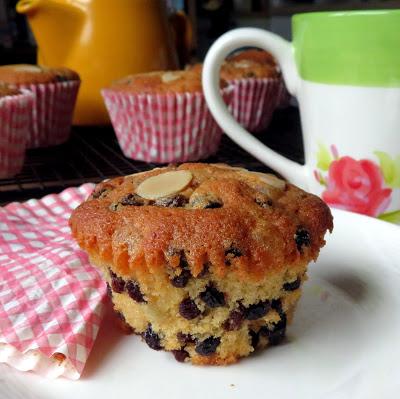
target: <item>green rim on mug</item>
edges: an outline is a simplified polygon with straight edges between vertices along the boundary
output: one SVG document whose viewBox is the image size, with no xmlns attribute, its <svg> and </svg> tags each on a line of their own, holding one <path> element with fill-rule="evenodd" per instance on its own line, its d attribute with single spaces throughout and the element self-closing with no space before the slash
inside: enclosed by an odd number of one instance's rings
<svg viewBox="0 0 400 399">
<path fill-rule="evenodd" d="M 296 64 L 301 77 L 305 80 L 322 83 L 359 86 L 400 87 L 400 9 L 395 10 L 349 11 L 337 12 L 322 12 L 298 14 L 294 16 L 292 21 L 293 31 L 293 42 Z"/>
</svg>

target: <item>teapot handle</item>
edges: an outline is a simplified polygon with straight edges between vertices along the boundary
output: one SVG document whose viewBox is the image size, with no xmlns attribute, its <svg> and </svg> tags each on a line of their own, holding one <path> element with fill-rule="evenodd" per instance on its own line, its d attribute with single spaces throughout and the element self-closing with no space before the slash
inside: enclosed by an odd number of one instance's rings
<svg viewBox="0 0 400 399">
<path fill-rule="evenodd" d="M 182 11 L 178 11 L 173 13 L 169 16 L 169 20 L 174 36 L 174 41 L 178 56 L 180 66 L 183 67 L 188 63 L 193 46 L 193 31 L 191 22 L 188 16 Z"/>
</svg>

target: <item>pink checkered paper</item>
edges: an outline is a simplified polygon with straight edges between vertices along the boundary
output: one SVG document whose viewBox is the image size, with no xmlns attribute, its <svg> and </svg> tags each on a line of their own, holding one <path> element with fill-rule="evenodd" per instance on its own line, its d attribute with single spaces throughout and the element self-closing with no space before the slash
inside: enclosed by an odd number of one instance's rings
<svg viewBox="0 0 400 399">
<path fill-rule="evenodd" d="M 195 161 L 209 157 L 217 152 L 222 135 L 222 131 L 212 116 L 206 103 L 203 93 L 145 94 L 138 94 L 104 89 L 102 93 L 120 146 L 125 156 L 137 160 L 160 163 Z M 232 87 L 227 87 L 221 91 L 224 100 L 229 106 L 232 96 Z"/>
<path fill-rule="evenodd" d="M 27 90 L 21 89 L 22 94 L 0 97 L 0 178 L 7 178 L 12 177 L 21 171 L 25 157 L 26 144 L 31 118 L 34 100 L 34 94 Z"/>
<path fill-rule="evenodd" d="M 0 360 L 22 371 L 32 370 L 39 374 L 51 378 L 62 376 L 72 379 L 79 379 L 94 342 L 102 319 L 104 303 L 106 296 L 106 286 L 97 270 L 89 264 L 87 256 L 71 238 L 68 222 L 72 210 L 88 197 L 94 187 L 90 183 L 76 188 L 69 188 L 59 194 L 49 195 L 40 200 L 30 200 L 24 203 L 12 203 L 0 209 Z"/>
<path fill-rule="evenodd" d="M 280 104 L 283 99 L 283 91 L 284 87 L 281 79 L 265 78 L 247 78 L 228 81 L 234 86 L 233 97 L 230 107 L 231 112 L 240 125 L 251 132 L 258 132 L 267 128 L 272 118 L 273 113 Z"/>
<path fill-rule="evenodd" d="M 35 106 L 33 109 L 31 127 L 27 142 L 27 148 L 33 148 L 44 147 L 61 144 L 67 141 L 70 135 L 73 113 L 80 84 L 80 81 L 67 81 L 63 82 L 34 84 L 22 84 L 18 86 L 32 91 L 35 95 Z"/>
</svg>

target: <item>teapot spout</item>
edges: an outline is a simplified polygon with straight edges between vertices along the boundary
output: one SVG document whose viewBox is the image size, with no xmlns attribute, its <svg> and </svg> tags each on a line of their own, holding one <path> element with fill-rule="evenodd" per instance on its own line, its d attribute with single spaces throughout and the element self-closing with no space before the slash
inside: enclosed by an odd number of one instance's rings
<svg viewBox="0 0 400 399">
<path fill-rule="evenodd" d="M 84 3 L 79 0 L 20 0 L 16 6 L 17 12 L 26 15 L 38 46 L 38 63 L 47 66 L 66 66 L 65 61 L 67 60 L 76 40 L 79 40 L 79 36 L 83 25 L 85 16 L 84 9 Z"/>
</svg>

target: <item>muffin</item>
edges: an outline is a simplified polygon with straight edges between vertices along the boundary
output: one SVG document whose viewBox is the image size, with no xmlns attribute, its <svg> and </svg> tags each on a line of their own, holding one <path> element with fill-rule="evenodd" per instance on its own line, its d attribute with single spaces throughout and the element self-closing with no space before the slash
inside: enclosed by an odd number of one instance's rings
<svg viewBox="0 0 400 399">
<path fill-rule="evenodd" d="M 118 141 L 123 152 L 127 157 L 141 161 L 161 163 L 174 162 L 193 161 L 206 158 L 216 153 L 220 142 L 222 132 L 209 111 L 202 91 L 201 78 L 201 71 L 161 71 L 129 76 L 117 82 L 102 92 Z M 221 91 L 226 103 L 231 100 L 231 89 L 227 87 L 227 83 L 221 80 Z"/>
<path fill-rule="evenodd" d="M 307 278 L 307 264 L 317 259 L 326 231 L 333 228 L 330 210 L 321 199 L 271 175 L 227 166 L 189 163 L 178 166 L 170 166 L 107 181 L 97 185 L 91 197 L 73 212 L 70 223 L 73 236 L 89 256 L 92 263 L 101 269 L 108 286 L 115 311 L 153 349 L 171 351 L 177 360 L 204 365 L 220 365 L 233 363 L 259 349 L 280 343 L 284 338 L 287 325 L 292 321 L 295 308 L 301 294 L 301 286 Z"/>
<path fill-rule="evenodd" d="M 21 171 L 24 162 L 26 145 L 32 113 L 34 98 L 33 93 L 4 83 L 0 83 L 0 178 L 9 178 L 14 176 Z"/>
<path fill-rule="evenodd" d="M 286 91 L 281 74 L 280 70 L 271 54 L 264 51 L 254 49 L 239 52 L 229 57 L 221 64 L 220 77 L 233 86 L 233 98 L 230 104 L 230 110 L 236 120 L 246 129 L 254 133 L 262 131 L 268 127 L 275 109 L 283 103 Z M 186 68 L 191 70 L 202 71 L 202 64 L 195 64 Z"/>
<path fill-rule="evenodd" d="M 80 83 L 79 75 L 75 72 L 67 68 L 49 68 L 36 65 L 19 64 L 17 65 L 8 65 L 0 67 L 0 82 L 12 84 L 18 87 L 30 90 L 36 95 L 35 106 L 33 109 L 31 129 L 27 141 L 27 147 L 32 148 L 43 147 L 60 144 L 68 140 L 72 121 L 73 112 Z"/>
</svg>

